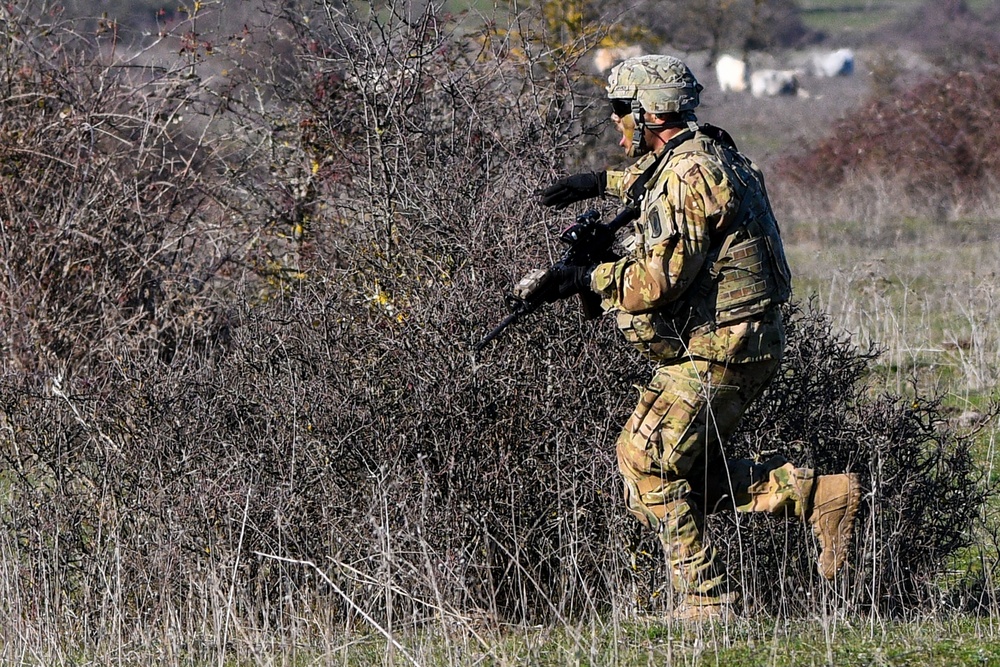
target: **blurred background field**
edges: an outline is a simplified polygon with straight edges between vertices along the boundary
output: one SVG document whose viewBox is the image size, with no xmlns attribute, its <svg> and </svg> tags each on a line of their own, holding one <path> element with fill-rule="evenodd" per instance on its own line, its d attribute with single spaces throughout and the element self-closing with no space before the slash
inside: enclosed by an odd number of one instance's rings
<svg viewBox="0 0 1000 667">
<path fill-rule="evenodd" d="M 890 26 L 922 4 L 920 0 L 801 0 L 800 5 L 804 22 L 812 28 L 823 31 L 835 38 L 850 36 L 858 32 L 867 33 L 861 39 L 869 39 L 872 32 Z M 971 10 L 980 11 L 990 6 L 990 0 L 972 0 L 966 3 Z"/>
</svg>

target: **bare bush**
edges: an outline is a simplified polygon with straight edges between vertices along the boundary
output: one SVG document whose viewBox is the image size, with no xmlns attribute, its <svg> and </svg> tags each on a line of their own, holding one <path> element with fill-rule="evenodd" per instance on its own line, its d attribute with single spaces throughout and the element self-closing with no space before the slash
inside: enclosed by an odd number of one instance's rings
<svg viewBox="0 0 1000 667">
<path fill-rule="evenodd" d="M 100 57 L 100 43 L 76 39 L 68 29 L 10 15 L 0 38 L 4 56 L 0 126 L 0 214 L 3 218 L 3 276 L 0 327 L 4 333 L 3 349 L 15 366 L 28 374 L 69 375 L 80 369 L 90 374 L 124 356 L 151 355 L 169 359 L 179 346 L 212 347 L 227 330 L 228 298 L 219 292 L 241 276 L 241 249 L 252 235 L 234 215 L 228 228 L 221 229 L 218 221 L 226 207 L 207 186 L 203 174 L 212 158 L 206 133 L 191 135 L 192 119 L 202 114 L 199 81 L 187 75 L 187 68 L 139 67 Z"/>
<path fill-rule="evenodd" d="M 808 191 L 827 193 L 830 206 L 842 198 L 838 187 L 846 183 L 885 182 L 903 194 L 889 202 L 904 213 L 912 209 L 939 219 L 954 207 L 968 208 L 992 191 L 997 170 L 997 135 L 990 110 L 997 106 L 1000 89 L 996 84 L 996 71 L 992 65 L 977 71 L 961 71 L 920 84 L 900 95 L 874 101 L 837 123 L 830 137 L 817 142 L 802 153 L 790 157 L 779 164 L 777 172 L 780 179 Z M 796 191 L 789 191 L 786 198 L 796 198 Z M 857 197 L 857 201 L 871 201 L 872 197 Z M 905 170 L 897 169 L 898 164 L 909 165 Z"/>
</svg>

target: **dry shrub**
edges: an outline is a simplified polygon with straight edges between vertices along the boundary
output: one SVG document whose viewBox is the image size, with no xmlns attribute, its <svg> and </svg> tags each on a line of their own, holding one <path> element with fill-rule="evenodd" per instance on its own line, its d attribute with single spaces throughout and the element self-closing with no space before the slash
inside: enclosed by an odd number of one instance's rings
<svg viewBox="0 0 1000 667">
<path fill-rule="evenodd" d="M 455 308 L 461 289 L 428 300 L 402 328 L 371 312 L 357 293 L 329 288 L 269 302 L 235 332 L 229 355 L 179 371 L 148 360 L 105 388 L 109 396 L 63 390 L 44 398 L 35 387 L 7 382 L 0 389 L 3 411 L 17 445 L 2 451 L 10 490 L 4 521 L 8 534 L 20 536 L 15 556 L 22 565 L 22 590 L 74 613 L 59 617 L 76 633 L 122 615 L 140 627 L 207 601 L 254 628 L 289 627 L 303 605 L 326 609 L 339 620 L 350 616 L 343 599 L 301 567 L 268 556 L 315 562 L 354 603 L 381 622 L 425 622 L 442 614 L 458 620 L 473 612 L 512 622 L 550 622 L 648 604 L 666 577 L 654 539 L 623 510 L 612 445 L 633 398 L 627 388 L 647 376 L 606 324 L 581 325 L 570 308 L 543 314 L 478 362 L 446 332 L 472 326 Z M 971 535 L 985 496 L 966 440 L 942 429 L 934 402 L 868 394 L 863 378 L 873 358 L 832 334 L 824 317 L 813 312 L 793 320 L 788 358 L 778 381 L 752 411 L 730 449 L 737 456 L 777 449 L 822 471 L 849 469 L 861 473 L 866 492 L 843 592 L 855 607 L 896 613 L 937 603 L 941 574 Z M 808 530 L 792 520 L 713 516 L 708 531 L 749 593 L 748 605 L 812 615 L 823 588 L 814 573 L 815 546 Z"/>
<path fill-rule="evenodd" d="M 975 71 L 958 71 L 926 81 L 899 95 L 876 100 L 836 124 L 830 137 L 816 143 L 801 154 L 791 156 L 777 165 L 777 178 L 804 191 L 826 193 L 834 203 L 843 196 L 839 187 L 845 184 L 885 180 L 904 196 L 894 201 L 900 209 L 915 208 L 935 216 L 954 207 L 969 208 L 986 197 L 996 183 L 1000 137 L 991 113 L 1000 103 L 1000 89 L 995 65 L 985 65 Z M 784 198 L 793 198 L 793 189 Z"/>
<path fill-rule="evenodd" d="M 939 602 L 939 575 L 953 565 L 951 559 L 973 540 L 987 495 L 983 470 L 975 462 L 972 436 L 960 435 L 945 423 L 940 403 L 923 396 L 907 397 L 874 391 L 867 381 L 879 351 L 857 349 L 847 336 L 833 331 L 828 317 L 810 307 L 803 313 L 790 312 L 788 354 L 781 371 L 763 398 L 751 408 L 729 448 L 735 455 L 762 455 L 776 450 L 797 464 L 815 468 L 818 473 L 857 472 L 865 492 L 855 531 L 856 547 L 838 590 L 855 606 L 892 613 Z M 813 566 L 817 550 L 810 527 L 791 521 L 777 532 L 772 518 L 755 517 L 743 525 L 742 540 L 725 550 L 759 603 L 802 611 L 812 603 L 796 592 L 816 590 L 818 579 Z"/>
<path fill-rule="evenodd" d="M 103 32 L 87 41 L 63 23 L 36 22 L 27 14 L 5 14 L 0 42 L 3 63 L 0 103 L 0 203 L 3 279 L 0 348 L 10 364 L 26 373 L 103 375 L 105 366 L 132 355 L 171 357 L 179 347 L 205 349 L 215 345 L 228 329 L 226 290 L 244 277 L 243 247 L 258 231 L 256 224 L 233 214 L 224 230 L 217 224 L 225 208 L 205 181 L 204 172 L 213 170 L 213 141 L 225 147 L 225 136 L 191 133 L 208 102 L 199 81 L 180 61 L 174 69 L 118 60 L 104 48 L 115 37 Z"/>
</svg>

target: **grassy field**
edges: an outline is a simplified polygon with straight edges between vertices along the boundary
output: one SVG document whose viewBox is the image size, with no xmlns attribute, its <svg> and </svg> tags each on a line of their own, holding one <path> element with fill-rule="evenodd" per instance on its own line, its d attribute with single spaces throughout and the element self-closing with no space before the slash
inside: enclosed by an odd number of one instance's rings
<svg viewBox="0 0 1000 667">
<path fill-rule="evenodd" d="M 163 637 L 157 654 L 125 642 L 96 655 L 81 650 L 17 653 L 9 642 L 0 651 L 5 664 L 42 665 L 118 664 L 223 665 L 234 667 L 261 665 L 367 667 L 377 665 L 450 665 L 504 667 L 531 665 L 539 667 L 582 666 L 651 666 L 798 667 L 804 665 L 835 667 L 963 667 L 1000 665 L 1000 635 L 991 618 L 956 618 L 916 620 L 904 623 L 871 619 L 841 619 L 833 617 L 811 621 L 792 621 L 761 618 L 741 619 L 725 624 L 680 625 L 661 618 L 608 619 L 583 625 L 479 627 L 462 618 L 460 622 L 389 632 L 360 626 L 327 628 L 309 640 L 274 644 L 273 638 L 234 631 L 227 651 L 221 651 L 218 641 L 210 635 L 191 634 L 178 644 L 175 638 Z"/>
<path fill-rule="evenodd" d="M 441 631 L 431 628 L 421 632 L 395 634 L 389 639 L 378 633 L 359 632 L 331 638 L 328 647 L 272 647 L 258 657 L 274 664 L 304 665 L 321 664 L 357 667 L 372 665 L 473 665 L 496 666 L 533 665 L 541 667 L 623 665 L 669 665 L 684 666 L 717 665 L 729 667 L 795 667 L 803 665 L 904 667 L 943 667 L 1000 665 L 1000 640 L 990 619 L 939 620 L 904 623 L 862 621 L 853 624 L 845 621 L 803 622 L 741 621 L 727 625 L 681 626 L 652 618 L 581 626 L 567 625 L 553 628 L 515 627 L 476 631 Z M 261 664 L 258 659 L 226 664 Z"/>
<path fill-rule="evenodd" d="M 905 13 L 923 4 L 921 0 L 800 0 L 799 4 L 804 22 L 811 28 L 823 31 L 833 37 L 840 35 L 881 28 L 892 23 Z M 989 5 L 991 0 L 971 0 L 967 3 L 971 10 L 979 10 Z"/>
<path fill-rule="evenodd" d="M 875 248 L 832 242 L 819 243 L 801 242 L 790 245 L 790 261 L 797 275 L 796 290 L 801 299 L 816 294 L 820 304 L 844 330 L 852 333 L 862 347 L 870 341 L 886 347 L 884 366 L 887 384 L 897 391 L 904 389 L 913 379 L 919 379 L 926 389 L 947 395 L 956 408 L 977 408 L 994 391 L 997 379 L 997 355 L 1000 348 L 1000 331 L 994 317 L 1000 290 L 996 262 L 999 249 L 995 241 L 953 243 L 928 241 L 892 244 Z"/>
</svg>

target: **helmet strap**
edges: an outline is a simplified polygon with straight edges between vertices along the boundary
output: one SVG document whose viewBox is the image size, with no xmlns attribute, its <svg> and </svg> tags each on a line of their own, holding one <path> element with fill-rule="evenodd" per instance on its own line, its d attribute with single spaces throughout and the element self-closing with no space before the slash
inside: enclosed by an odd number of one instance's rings
<svg viewBox="0 0 1000 667">
<path fill-rule="evenodd" d="M 693 113 L 689 112 L 683 112 L 677 120 L 663 121 L 655 125 L 647 123 L 645 127 L 650 130 L 657 131 L 669 128 L 685 128 L 696 132 L 699 126 Z"/>
<path fill-rule="evenodd" d="M 699 127 L 695 115 L 689 111 L 684 112 L 677 121 L 663 121 L 656 124 L 647 123 L 645 119 L 645 112 L 638 99 L 631 99 L 632 114 L 635 126 L 630 151 L 630 157 L 638 157 L 650 151 L 645 138 L 645 130 L 657 131 L 669 128 L 686 128 L 694 133 Z"/>
<path fill-rule="evenodd" d="M 644 111 L 638 99 L 633 98 L 631 101 L 631 106 L 635 129 L 632 136 L 631 153 L 631 157 L 639 157 L 650 151 L 645 140 L 645 131 L 647 127 L 644 116 Z"/>
</svg>

